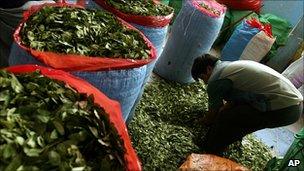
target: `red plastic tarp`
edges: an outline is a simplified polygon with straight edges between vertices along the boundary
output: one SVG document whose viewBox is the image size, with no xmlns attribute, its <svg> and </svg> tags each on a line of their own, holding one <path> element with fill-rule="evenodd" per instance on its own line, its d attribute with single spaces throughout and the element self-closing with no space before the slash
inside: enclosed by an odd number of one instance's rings
<svg viewBox="0 0 304 171">
<path fill-rule="evenodd" d="M 88 95 L 93 95 L 95 103 L 103 108 L 108 115 L 111 123 L 113 124 L 124 143 L 123 144 L 125 149 L 125 153 L 124 157 L 126 165 L 126 170 L 135 171 L 141 171 L 141 165 L 137 156 L 131 144 L 130 138 L 127 131 L 127 128 L 123 120 L 120 108 L 120 104 L 115 101 L 110 99 L 89 83 L 66 72 L 59 70 L 52 69 L 36 65 L 22 65 L 18 66 L 13 66 L 4 69 L 10 72 L 17 74 L 33 72 L 40 69 L 41 74 L 52 79 L 59 80 L 64 82 L 70 86 L 75 89 L 80 93 L 84 93 Z"/>
<path fill-rule="evenodd" d="M 144 34 L 139 31 L 131 25 L 121 19 L 117 18 L 123 25 L 130 29 L 138 31 L 150 50 L 150 54 L 148 59 L 138 60 L 117 58 L 99 57 L 90 57 L 81 55 L 69 54 L 63 54 L 51 52 L 41 51 L 35 50 L 25 46 L 21 42 L 20 31 L 24 24 L 28 19 L 32 15 L 38 11 L 45 6 L 68 7 L 79 8 L 83 8 L 79 5 L 71 5 L 64 3 L 58 3 L 54 4 L 45 4 L 31 7 L 28 11 L 25 12 L 23 20 L 16 30 L 14 34 L 14 39 L 17 44 L 23 49 L 31 54 L 35 58 L 46 65 L 57 69 L 61 69 L 67 71 L 99 71 L 108 70 L 129 69 L 133 68 L 140 67 L 149 63 L 156 59 L 156 49 L 152 44 L 144 35 Z"/>
<path fill-rule="evenodd" d="M 271 38 L 273 37 L 271 24 L 262 24 L 258 19 L 254 18 L 253 18 L 249 20 L 246 20 L 246 24 L 247 22 L 251 27 L 255 28 L 259 28 L 258 29 L 265 32 L 267 36 L 269 36 Z"/>
<path fill-rule="evenodd" d="M 259 13 L 261 8 L 262 2 L 262 0 L 217 0 L 218 2 L 226 5 L 229 9 L 240 10 L 251 10 L 256 12 Z"/>
<path fill-rule="evenodd" d="M 163 27 L 167 26 L 170 22 L 172 18 L 174 13 L 172 13 L 166 16 L 145 16 L 130 14 L 125 13 L 113 7 L 107 3 L 107 0 L 95 0 L 95 2 L 103 8 L 119 17 L 124 20 L 130 23 L 132 23 L 144 26 L 153 27 Z M 155 1 L 153 2 L 155 3 L 159 3 L 161 2 Z"/>
</svg>

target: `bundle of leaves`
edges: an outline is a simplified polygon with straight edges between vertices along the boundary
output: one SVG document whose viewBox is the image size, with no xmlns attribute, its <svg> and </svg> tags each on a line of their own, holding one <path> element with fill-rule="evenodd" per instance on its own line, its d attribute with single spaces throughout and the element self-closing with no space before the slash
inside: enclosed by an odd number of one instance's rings
<svg viewBox="0 0 304 171">
<path fill-rule="evenodd" d="M 104 11 L 83 9 L 68 7 L 59 7 L 45 6 L 39 11 L 30 16 L 28 20 L 24 24 L 20 33 L 23 44 L 36 50 L 43 51 L 48 51 L 67 54 L 75 54 L 89 56 L 104 57 L 119 58 L 142 59 L 146 59 L 149 57 L 150 51 L 139 31 L 129 29 L 125 26 L 113 15 Z"/>
<path fill-rule="evenodd" d="M 107 3 L 117 9 L 125 13 L 130 14 L 146 16 L 165 16 L 169 15 L 174 12 L 174 9 L 173 8 L 163 4 L 159 3 L 154 3 L 153 0 L 106 0 Z"/>
<path fill-rule="evenodd" d="M 80 94 L 70 87 L 62 82 L 52 80 L 42 75 L 37 72 L 25 74 L 15 75 L 2 70 L 0 74 L 0 170 L 62 170 L 71 170 L 75 169 L 82 170 L 123 170 L 125 167 L 123 142 L 114 127 L 110 122 L 103 108 L 95 104 L 92 96 L 87 97 L 85 94 Z"/>
<path fill-rule="evenodd" d="M 202 143 L 209 128 L 198 122 L 203 117 L 207 110 L 207 104 L 208 100 L 206 92 L 205 85 L 201 83 L 195 83 L 188 85 L 181 85 L 177 83 L 167 82 L 159 77 L 153 77 L 152 82 L 147 85 L 140 103 L 136 109 L 135 116 L 128 126 L 131 136 L 133 145 L 142 162 L 144 170 L 176 170 L 185 161 L 186 157 L 192 153 L 203 153 Z M 270 149 L 266 147 L 251 136 L 243 138 L 247 141 L 242 147 L 236 144 L 232 145 L 226 153 L 226 157 L 234 160 L 254 170 L 260 170 L 264 168 L 265 164 L 270 158 Z M 245 149 L 242 154 L 240 148 Z"/>
</svg>

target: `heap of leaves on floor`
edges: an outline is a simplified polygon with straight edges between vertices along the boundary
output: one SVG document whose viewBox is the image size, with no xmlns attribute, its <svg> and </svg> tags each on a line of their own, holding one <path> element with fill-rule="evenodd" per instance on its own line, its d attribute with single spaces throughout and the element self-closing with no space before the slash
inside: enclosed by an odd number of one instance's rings
<svg viewBox="0 0 304 171">
<path fill-rule="evenodd" d="M 65 7 L 53 7 L 47 6 L 42 8 L 39 12 L 33 14 L 23 26 L 21 32 L 21 38 L 23 44 L 36 50 L 44 51 L 48 51 L 67 54 L 74 54 L 90 56 L 118 58 L 143 59 L 147 59 L 150 53 L 150 51 L 143 38 L 138 31 L 132 30 L 126 27 L 113 15 L 104 11 Z"/>
<path fill-rule="evenodd" d="M 135 116 L 128 126 L 132 139 L 133 145 L 142 161 L 144 170 L 175 170 L 183 163 L 187 156 L 193 153 L 202 153 L 201 145 L 208 128 L 201 124 L 198 124 L 198 120 L 203 116 L 207 109 L 207 97 L 204 84 L 200 83 L 196 83 L 189 85 L 183 85 L 167 82 L 157 77 L 153 77 L 153 81 L 147 85 L 141 101 L 136 110 Z M 254 170 L 260 170 L 264 167 L 266 162 L 270 159 L 270 154 L 269 150 L 256 140 L 250 137 L 245 137 L 246 143 L 242 146 L 232 145 L 225 156 Z M 243 148 L 244 154 L 238 151 L 239 148 Z"/>
<path fill-rule="evenodd" d="M 61 82 L 52 80 L 39 74 L 38 72 L 27 74 L 15 75 L 2 70 L 0 74 L 0 170 L 70 170 L 74 169 L 83 170 L 109 170 L 110 168 L 116 170 L 123 170 L 124 166 L 124 152 L 123 143 L 116 130 L 110 122 L 104 110 L 95 104 L 92 96 L 87 97 L 85 94 L 79 94 L 73 89 Z"/>
<path fill-rule="evenodd" d="M 169 15 L 174 12 L 174 9 L 173 8 L 163 4 L 159 3 L 154 3 L 153 0 L 106 0 L 107 3 L 115 8 L 120 10 L 124 12 L 124 13 L 137 15 L 148 16 L 165 16 Z"/>
</svg>

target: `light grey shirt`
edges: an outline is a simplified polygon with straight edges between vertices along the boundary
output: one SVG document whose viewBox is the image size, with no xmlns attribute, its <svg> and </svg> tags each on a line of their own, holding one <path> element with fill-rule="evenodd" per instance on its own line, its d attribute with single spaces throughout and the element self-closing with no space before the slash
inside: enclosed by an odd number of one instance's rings
<svg viewBox="0 0 304 171">
<path fill-rule="evenodd" d="M 245 102 L 262 111 L 267 111 L 280 109 L 299 104 L 303 99 L 301 94 L 289 80 L 279 73 L 267 66 L 253 61 L 243 60 L 230 62 L 224 62 L 218 61 L 214 69 L 208 82 L 208 86 L 207 90 L 209 98 L 209 107 L 214 108 L 219 108 L 222 104 L 223 99 L 232 101 Z"/>
</svg>

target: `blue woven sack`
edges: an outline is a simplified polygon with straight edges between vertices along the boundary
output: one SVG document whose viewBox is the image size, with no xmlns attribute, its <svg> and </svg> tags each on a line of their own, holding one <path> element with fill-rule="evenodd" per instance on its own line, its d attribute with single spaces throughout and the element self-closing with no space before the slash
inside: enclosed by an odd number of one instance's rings
<svg viewBox="0 0 304 171">
<path fill-rule="evenodd" d="M 221 53 L 221 59 L 224 61 L 248 60 L 252 60 L 258 62 L 260 62 L 263 58 L 270 50 L 275 40 L 272 35 L 271 30 L 270 24 L 269 26 L 270 28 L 266 29 L 262 28 L 264 27 L 257 19 L 253 18 L 249 20 L 244 20 L 236 29 L 228 41 L 225 45 Z"/>
<path fill-rule="evenodd" d="M 167 42 L 161 55 L 156 63 L 154 70 L 157 74 L 169 80 L 175 81 L 181 83 L 189 83 L 194 81 L 191 75 L 191 70 L 194 59 L 200 56 L 205 53 L 209 52 L 215 40 L 218 35 L 222 25 L 224 19 L 226 8 L 215 1 L 205 0 L 186 0 L 183 6 L 171 28 L 171 32 L 168 38 Z M 218 11 L 217 15 L 213 13 L 200 6 L 204 4 Z"/>
</svg>

